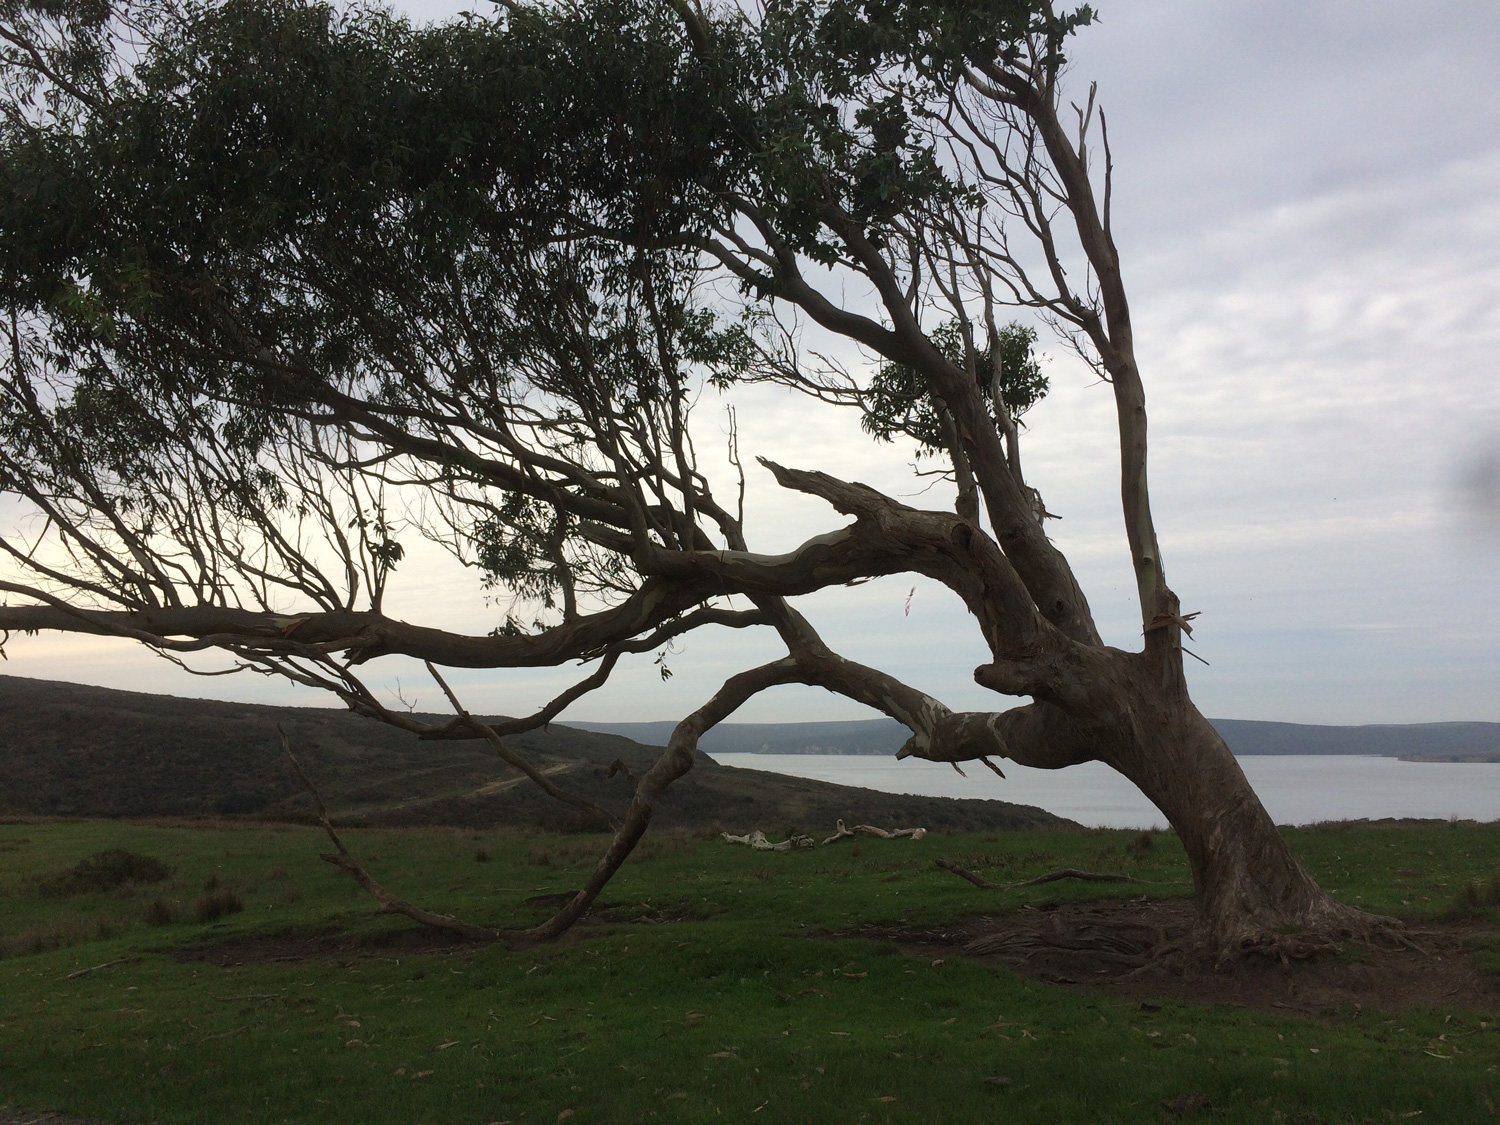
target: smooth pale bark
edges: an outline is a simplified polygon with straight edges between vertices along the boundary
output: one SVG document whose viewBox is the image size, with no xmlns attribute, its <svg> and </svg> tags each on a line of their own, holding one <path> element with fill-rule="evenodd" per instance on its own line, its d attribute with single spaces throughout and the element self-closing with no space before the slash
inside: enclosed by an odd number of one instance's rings
<svg viewBox="0 0 1500 1125">
<path fill-rule="evenodd" d="M 1160 651 L 1166 644 L 1165 629 L 1149 634 L 1144 653 L 1102 648 L 1080 649 L 1053 664 L 1052 687 L 1036 702 L 1001 713 L 948 713 L 936 723 L 934 736 L 925 747 L 914 737 L 901 753 L 938 761 L 965 761 L 996 755 L 1033 768 L 1057 769 L 1087 761 L 1104 761 L 1134 783 L 1162 812 L 1184 846 L 1201 907 L 1202 933 L 1222 957 L 1255 950 L 1278 951 L 1311 938 L 1335 938 L 1381 930 L 1395 923 L 1333 901 L 1292 854 L 1224 740 L 1192 702 L 1178 677 L 1161 674 L 1173 661 Z M 995 683 L 994 666 L 985 666 L 975 678 Z"/>
</svg>

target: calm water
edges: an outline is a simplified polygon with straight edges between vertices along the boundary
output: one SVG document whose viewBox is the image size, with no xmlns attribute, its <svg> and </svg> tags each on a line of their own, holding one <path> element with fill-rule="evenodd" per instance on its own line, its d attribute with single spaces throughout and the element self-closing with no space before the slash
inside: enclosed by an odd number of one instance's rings
<svg viewBox="0 0 1500 1125">
<path fill-rule="evenodd" d="M 1415 763 L 1387 757 L 1323 756 L 1245 756 L 1238 761 L 1277 824 L 1303 824 L 1329 820 L 1390 817 L 1500 819 L 1500 764 Z M 713 756 L 722 764 L 892 792 L 936 796 L 997 799 L 1037 806 L 1092 827 L 1165 827 L 1164 816 L 1124 778 L 1100 763 L 1088 763 L 1057 771 L 1034 770 L 1004 762 L 1005 781 L 979 763 L 965 764 L 966 779 L 945 764 L 857 755 L 785 755 L 721 753 Z"/>
</svg>

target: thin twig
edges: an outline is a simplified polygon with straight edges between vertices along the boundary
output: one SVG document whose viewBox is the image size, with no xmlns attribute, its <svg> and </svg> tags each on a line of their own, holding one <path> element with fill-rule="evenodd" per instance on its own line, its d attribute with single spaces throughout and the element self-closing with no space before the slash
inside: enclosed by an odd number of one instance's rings
<svg viewBox="0 0 1500 1125">
<path fill-rule="evenodd" d="M 92 973 L 99 970 L 121 964 L 138 962 L 143 959 L 139 956 L 130 956 L 109 961 L 96 965 L 76 970 L 65 975 L 64 980 L 72 980 Z"/>
<path fill-rule="evenodd" d="M 480 721 L 464 708 L 451 688 L 430 661 L 425 661 L 427 670 L 441 689 L 459 718 L 474 731 L 486 739 L 499 757 L 522 772 L 550 796 L 589 814 L 599 820 L 613 832 L 619 829 L 620 821 L 608 811 L 577 795 L 559 787 L 524 758 L 509 748 L 494 727 Z"/>
</svg>

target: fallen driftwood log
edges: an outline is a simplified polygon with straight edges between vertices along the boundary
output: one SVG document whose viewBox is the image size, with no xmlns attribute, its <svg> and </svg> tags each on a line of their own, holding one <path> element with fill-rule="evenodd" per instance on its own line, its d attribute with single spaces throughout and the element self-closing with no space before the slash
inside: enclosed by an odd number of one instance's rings
<svg viewBox="0 0 1500 1125">
<path fill-rule="evenodd" d="M 924 828 L 908 828 L 889 831 L 870 825 L 858 825 L 851 829 L 846 826 L 844 820 L 840 819 L 836 822 L 836 834 L 824 840 L 825 845 L 859 834 L 869 835 L 884 839 L 909 838 L 917 841 L 926 837 L 928 831 Z"/>
<path fill-rule="evenodd" d="M 769 841 L 762 831 L 757 829 L 746 835 L 734 835 L 726 831 L 721 834 L 724 842 L 747 845 L 756 851 L 771 851 L 782 852 L 816 847 L 816 843 L 811 837 L 800 834 L 794 834 L 784 841 L 773 843 Z"/>
<path fill-rule="evenodd" d="M 1117 882 L 1134 883 L 1140 880 L 1123 874 L 1089 872 L 1071 868 L 1050 872 L 1034 878 L 1010 883 L 996 883 L 983 878 L 951 861 L 939 858 L 934 864 L 984 889 L 993 890 L 1008 890 L 1043 884 L 1055 881 L 1070 879 L 1092 882 Z"/>
</svg>

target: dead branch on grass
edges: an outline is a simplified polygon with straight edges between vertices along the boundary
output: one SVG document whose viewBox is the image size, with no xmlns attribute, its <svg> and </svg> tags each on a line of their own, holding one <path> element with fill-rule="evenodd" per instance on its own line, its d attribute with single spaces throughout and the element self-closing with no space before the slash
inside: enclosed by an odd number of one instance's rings
<svg viewBox="0 0 1500 1125">
<path fill-rule="evenodd" d="M 68 973 L 63 979 L 72 980 L 92 973 L 96 971 L 122 964 L 139 962 L 143 958 L 139 956 L 130 956 L 116 959 L 92 966 L 78 969 Z"/>
<path fill-rule="evenodd" d="M 1009 890 L 1069 879 L 1091 882 L 1114 882 L 1137 883 L 1142 881 L 1123 874 L 1089 872 L 1071 868 L 1054 871 L 1030 879 L 1009 883 L 996 883 L 983 878 L 951 861 L 940 858 L 934 861 L 936 866 L 957 875 L 983 889 L 992 890 Z"/>
<path fill-rule="evenodd" d="M 848 828 L 842 819 L 837 819 L 835 835 L 822 841 L 825 845 L 860 834 L 870 835 L 885 839 L 909 838 L 913 840 L 924 839 L 928 831 L 921 827 L 892 830 L 887 830 L 869 825 L 857 825 L 852 829 Z"/>
<path fill-rule="evenodd" d="M 278 730 L 286 758 L 311 797 L 321 825 L 337 850 L 336 854 L 320 853 L 320 858 L 344 870 L 371 894 L 380 905 L 380 912 L 402 915 L 424 925 L 448 931 L 471 941 L 494 941 L 504 936 L 498 931 L 474 925 L 448 915 L 429 911 L 410 903 L 389 891 L 371 876 L 347 849 L 331 823 L 319 794 L 293 754 L 284 731 L 278 723 Z"/>
</svg>

